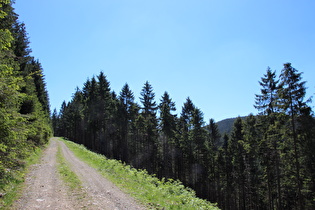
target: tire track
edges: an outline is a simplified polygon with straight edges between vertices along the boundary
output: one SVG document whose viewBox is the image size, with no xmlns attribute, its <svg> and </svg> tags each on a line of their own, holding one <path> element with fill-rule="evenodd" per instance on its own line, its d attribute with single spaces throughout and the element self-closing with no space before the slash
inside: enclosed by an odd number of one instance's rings
<svg viewBox="0 0 315 210">
<path fill-rule="evenodd" d="M 58 145 L 56 141 L 52 139 L 49 145 L 45 150 L 41 159 L 40 164 L 32 165 L 30 172 L 26 176 L 25 183 L 25 187 L 23 191 L 22 195 L 13 205 L 12 209 L 76 209 L 80 209 L 80 203 L 73 197 L 69 195 L 68 190 L 60 179 L 56 167 L 56 156 Z"/>
<path fill-rule="evenodd" d="M 62 149 L 63 154 L 65 158 L 70 164 L 71 169 L 76 173 L 81 180 L 84 187 L 88 195 L 92 199 L 93 209 L 100 209 L 125 209 L 132 210 L 145 209 L 144 207 L 138 204 L 135 200 L 125 193 L 123 192 L 116 186 L 105 178 L 96 170 L 80 160 L 73 154 L 63 142 L 58 141 Z"/>
</svg>

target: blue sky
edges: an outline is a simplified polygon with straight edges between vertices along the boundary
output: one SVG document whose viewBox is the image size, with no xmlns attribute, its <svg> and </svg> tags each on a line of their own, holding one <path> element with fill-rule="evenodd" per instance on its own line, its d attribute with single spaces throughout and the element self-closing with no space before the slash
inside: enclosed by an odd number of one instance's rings
<svg viewBox="0 0 315 210">
<path fill-rule="evenodd" d="M 25 23 L 31 41 L 32 55 L 39 59 L 43 66 L 52 109 L 59 109 L 63 100 L 69 101 L 77 85 L 80 89 L 87 79 L 103 71 L 111 84 L 111 89 L 118 93 L 127 81 L 138 101 L 143 84 L 147 81 L 153 86 L 157 103 L 166 90 L 175 102 L 179 113 L 186 98 L 190 97 L 195 105 L 203 111 L 206 123 L 211 117 L 218 121 L 226 118 L 258 113 L 253 106 L 256 94 L 261 91 L 258 83 L 268 67 L 280 73 L 284 63 L 289 62 L 303 74 L 303 80 L 307 81 L 307 98 L 315 94 L 315 70 L 314 66 L 315 56 L 315 0 L 309 0 L 254 0 L 193 0 L 89 0 L 16 0 L 15 7 L 21 21 Z"/>
</svg>

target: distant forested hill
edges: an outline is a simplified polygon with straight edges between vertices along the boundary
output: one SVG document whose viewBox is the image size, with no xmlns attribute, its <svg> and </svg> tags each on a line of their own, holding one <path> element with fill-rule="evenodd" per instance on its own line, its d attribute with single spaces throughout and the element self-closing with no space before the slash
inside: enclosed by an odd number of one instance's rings
<svg viewBox="0 0 315 210">
<path fill-rule="evenodd" d="M 221 135 L 223 136 L 225 133 L 229 135 L 231 134 L 233 127 L 233 125 L 235 121 L 238 118 L 236 117 L 234 118 L 229 118 L 222 120 L 218 122 L 217 123 L 218 128 Z M 241 117 L 243 120 L 247 117 Z"/>
</svg>

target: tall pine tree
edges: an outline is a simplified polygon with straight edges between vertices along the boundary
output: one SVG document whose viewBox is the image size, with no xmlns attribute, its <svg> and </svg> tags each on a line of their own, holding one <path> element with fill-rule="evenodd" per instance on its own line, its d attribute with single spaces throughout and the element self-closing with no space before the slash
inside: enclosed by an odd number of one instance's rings
<svg viewBox="0 0 315 210">
<path fill-rule="evenodd" d="M 146 159 L 146 163 L 145 164 L 147 169 L 149 173 L 156 173 L 158 169 L 157 170 L 157 165 L 158 165 L 156 156 L 158 147 L 157 144 L 157 139 L 158 135 L 157 130 L 157 126 L 158 122 L 157 121 L 156 112 L 158 108 L 155 101 L 155 94 L 151 85 L 148 81 L 144 84 L 144 85 L 140 94 L 141 95 L 140 100 L 142 104 L 142 112 L 141 114 L 144 120 L 145 125 L 145 129 L 143 134 L 144 146 L 144 150 L 142 151 L 145 155 Z"/>
</svg>

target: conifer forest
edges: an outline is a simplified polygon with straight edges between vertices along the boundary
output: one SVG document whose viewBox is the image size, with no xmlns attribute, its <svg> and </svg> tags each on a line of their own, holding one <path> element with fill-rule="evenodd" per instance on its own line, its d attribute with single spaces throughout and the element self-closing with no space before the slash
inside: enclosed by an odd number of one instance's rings
<svg viewBox="0 0 315 210">
<path fill-rule="evenodd" d="M 64 137 L 77 143 L 85 145 L 88 149 L 103 154 L 108 158 L 120 160 L 124 163 L 138 169 L 144 169 L 160 178 L 179 180 L 185 185 L 196 191 L 197 196 L 218 204 L 219 208 L 228 210 L 237 209 L 315 209 L 315 120 L 313 112 L 306 97 L 307 85 L 303 78 L 303 74 L 290 63 L 285 63 L 280 73 L 268 68 L 259 82 L 261 91 L 253 96 L 253 102 L 258 114 L 236 119 L 233 126 L 231 133 L 220 133 L 217 123 L 212 119 L 206 121 L 203 117 L 203 113 L 188 96 L 181 110 L 176 110 L 175 103 L 169 93 L 165 92 L 160 99 L 156 97 L 152 86 L 148 80 L 142 86 L 139 103 L 127 82 L 118 94 L 113 91 L 105 74 L 101 72 L 86 81 L 81 88 L 77 88 L 70 102 L 64 101 L 59 111 L 55 110 L 50 114 L 48 94 L 40 62 L 30 55 L 29 43 L 24 23 L 18 22 L 18 16 L 14 11 L 10 2 L 1 0 L 0 48 L 0 189 L 4 182 L 8 182 L 8 170 L 23 166 L 23 159 L 37 146 L 45 144 L 52 135 Z"/>
<path fill-rule="evenodd" d="M 23 160 L 30 156 L 36 148 L 41 146 L 47 143 L 52 134 L 50 115 L 50 108 L 48 94 L 41 64 L 38 60 L 30 55 L 31 51 L 25 25 L 18 20 L 18 16 L 15 12 L 10 2 L 6 0 L 0 0 L 0 83 L 0 191 L 8 183 L 14 180 L 14 174 L 19 172 L 19 168 L 23 168 L 26 164 Z"/>
<path fill-rule="evenodd" d="M 239 118 L 235 121 L 231 134 L 220 134 L 217 125 L 212 118 L 207 125 L 203 118 L 203 113 L 188 97 L 183 105 L 179 117 L 175 113 L 175 103 L 167 91 L 157 102 L 155 97 L 154 90 L 148 81 L 144 84 L 140 94 L 140 104 L 136 103 L 134 93 L 126 83 L 118 95 L 111 90 L 109 82 L 102 71 L 98 76 L 87 80 L 81 89 L 77 89 L 69 103 L 64 102 L 59 113 L 55 109 L 52 115 L 52 119 L 55 135 L 66 137 L 110 158 L 117 159 L 136 168 L 144 169 L 160 178 L 178 179 L 191 188 L 195 190 L 198 196 L 218 204 L 221 209 L 310 209 L 314 208 L 315 166 L 314 162 L 315 150 L 315 120 L 311 109 L 305 99 L 306 90 L 305 83 L 302 79 L 302 74 L 289 63 L 285 63 L 279 76 L 268 67 L 266 74 L 260 80 L 261 92 L 256 94 L 254 105 L 260 113 L 256 116 L 250 115 L 244 119 Z"/>
</svg>

